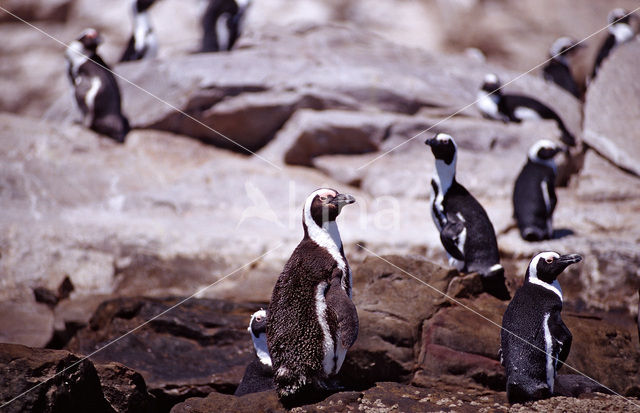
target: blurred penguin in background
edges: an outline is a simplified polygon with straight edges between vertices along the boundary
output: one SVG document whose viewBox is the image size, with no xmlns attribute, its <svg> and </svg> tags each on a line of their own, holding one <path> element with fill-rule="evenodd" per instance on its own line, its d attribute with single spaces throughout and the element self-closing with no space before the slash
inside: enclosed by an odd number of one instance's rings
<svg viewBox="0 0 640 413">
<path fill-rule="evenodd" d="M 635 35 L 635 30 L 631 23 L 631 18 L 635 16 L 624 9 L 616 8 L 609 13 L 608 18 L 608 24 L 611 24 L 608 28 L 609 33 L 601 47 L 597 55 L 591 75 L 591 79 L 595 78 L 601 65 L 614 49 L 620 45 L 631 40 Z"/>
<path fill-rule="evenodd" d="M 579 99 L 581 98 L 581 93 L 572 73 L 569 58 L 577 52 L 582 46 L 573 39 L 566 37 L 561 37 L 554 42 L 550 48 L 549 53 L 550 59 L 543 68 L 543 75 L 544 79 L 552 82 L 564 89 Z"/>
<path fill-rule="evenodd" d="M 157 51 L 158 47 L 156 37 L 152 28 L 148 12 L 149 8 L 154 4 L 155 0 L 132 0 L 133 20 L 133 33 L 129 40 L 128 44 L 120 60 L 121 62 L 138 60 L 146 58 L 153 58 L 157 56 Z"/>
<path fill-rule="evenodd" d="M 84 31 L 78 39 L 71 42 L 65 53 L 68 66 L 68 72 L 74 91 L 75 99 L 82 113 L 84 125 L 101 134 L 108 136 L 118 142 L 123 143 L 130 128 L 128 120 L 121 112 L 121 97 L 118 85 L 110 68 L 97 53 L 97 48 L 102 41 L 100 35 L 95 29 L 89 28 Z"/>
<path fill-rule="evenodd" d="M 201 52 L 209 52 L 226 51 L 231 50 L 241 33 L 246 13 L 251 4 L 251 0 L 209 0 L 208 5 L 205 11 L 202 19 L 203 35 Z"/>
</svg>

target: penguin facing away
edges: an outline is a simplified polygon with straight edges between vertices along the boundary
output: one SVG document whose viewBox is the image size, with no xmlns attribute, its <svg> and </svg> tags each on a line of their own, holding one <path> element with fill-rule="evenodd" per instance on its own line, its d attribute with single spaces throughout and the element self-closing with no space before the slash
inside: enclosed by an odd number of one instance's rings
<svg viewBox="0 0 640 413">
<path fill-rule="evenodd" d="M 512 201 L 513 201 L 514 215 L 522 238 L 528 241 L 537 241 L 553 238 L 552 216 L 557 202 L 555 190 L 556 166 L 553 157 L 563 150 L 560 146 L 549 140 L 539 140 L 530 147 L 527 161 L 517 178 L 515 183 Z"/>
<path fill-rule="evenodd" d="M 562 134 L 561 139 L 566 145 L 575 146 L 575 139 L 572 133 L 567 129 L 559 115 L 553 111 L 550 107 L 535 99 L 528 96 L 512 94 L 504 94 L 502 91 L 502 85 L 497 75 L 490 73 L 485 76 L 481 88 L 478 92 L 476 104 L 483 117 L 502 121 L 519 123 L 525 120 L 536 120 L 547 119 L 555 121 Z"/>
<path fill-rule="evenodd" d="M 201 52 L 209 52 L 226 51 L 231 50 L 241 33 L 243 28 L 245 15 L 248 9 L 251 4 L 251 0 L 209 0 L 208 5 L 203 15 L 202 21 L 203 33 Z"/>
<path fill-rule="evenodd" d="M 273 365 L 274 379 L 280 398 L 292 400 L 315 390 L 329 389 L 329 378 L 338 373 L 345 358 L 346 352 L 355 342 L 358 332 L 358 316 L 351 298 L 352 288 L 351 271 L 346 259 L 337 225 L 335 221 L 343 206 L 356 202 L 352 196 L 339 193 L 332 189 L 324 188 L 315 191 L 306 199 L 303 211 L 303 222 L 304 236 L 286 264 L 274 287 L 267 313 L 267 343 Z"/>
<path fill-rule="evenodd" d="M 71 42 L 65 53 L 68 66 L 68 74 L 74 89 L 75 99 L 82 113 L 84 125 L 101 134 L 106 135 L 120 143 L 124 142 L 126 135 L 130 129 L 128 120 L 121 112 L 121 97 L 118 85 L 114 76 L 109 67 L 96 52 L 97 48 L 101 42 L 100 34 L 94 29 L 86 29 L 77 40 Z"/>
<path fill-rule="evenodd" d="M 543 78 L 552 82 L 564 89 L 579 99 L 581 95 L 579 88 L 572 74 L 570 67 L 568 58 L 579 50 L 581 45 L 574 40 L 568 37 L 561 37 L 554 42 L 550 48 L 549 53 L 550 59 L 543 68 Z"/>
<path fill-rule="evenodd" d="M 504 315 L 502 323 L 500 357 L 501 363 L 505 368 L 507 380 L 507 397 L 510 403 L 519 403 L 551 397 L 553 390 L 557 371 L 568 357 L 572 340 L 571 333 L 561 318 L 561 313 L 563 300 L 561 288 L 556 278 L 570 265 L 581 261 L 582 257 L 576 254 L 560 255 L 555 252 L 542 252 L 533 257 L 527 269 L 523 286 L 517 290 Z"/>
<path fill-rule="evenodd" d="M 251 335 L 256 355 L 256 357 L 246 368 L 243 378 L 235 392 L 234 395 L 239 396 L 246 394 L 260 392 L 275 388 L 273 380 L 272 362 L 267 348 L 266 331 L 267 318 L 265 310 L 260 310 L 252 314 L 248 330 Z"/>
<path fill-rule="evenodd" d="M 591 75 L 591 79 L 595 78 L 602 63 L 616 47 L 632 39 L 635 35 L 635 31 L 631 23 L 631 17 L 636 15 L 629 14 L 627 10 L 619 8 L 616 8 L 609 13 L 607 20 L 609 25 L 608 30 L 608 34 L 598 52 Z"/>
<path fill-rule="evenodd" d="M 508 300 L 510 295 L 505 285 L 504 268 L 499 264 L 500 258 L 494 228 L 484 208 L 455 178 L 457 155 L 457 147 L 452 137 L 443 133 L 438 133 L 435 137 L 426 140 L 424 144 L 429 145 L 435 158 L 436 170 L 431 182 L 431 197 L 430 202 L 432 218 L 440 234 L 441 241 L 449 257 L 450 265 L 457 267 L 461 272 L 477 272 L 481 274 L 485 291 L 502 300 Z"/>
<path fill-rule="evenodd" d="M 126 48 L 120 60 L 121 62 L 138 60 L 146 58 L 153 58 L 157 56 L 158 45 L 156 37 L 151 24 L 148 12 L 149 8 L 154 4 L 155 0 L 132 0 L 133 20 L 133 31 Z"/>
</svg>

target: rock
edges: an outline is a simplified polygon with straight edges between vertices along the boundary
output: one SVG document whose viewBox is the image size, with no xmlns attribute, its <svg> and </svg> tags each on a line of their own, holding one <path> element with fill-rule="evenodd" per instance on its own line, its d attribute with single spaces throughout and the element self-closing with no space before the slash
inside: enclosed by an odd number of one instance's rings
<svg viewBox="0 0 640 413">
<path fill-rule="evenodd" d="M 10 300 L 0 301 L 0 342 L 21 344 L 33 347 L 43 347 L 50 341 L 53 336 L 54 330 L 54 316 L 52 311 L 47 305 L 36 302 L 32 295 L 22 300 Z"/>
<path fill-rule="evenodd" d="M 192 396 L 203 396 L 212 391 L 233 393 L 241 379 L 246 366 L 254 357 L 254 351 L 249 335 L 246 331 L 251 314 L 262 306 L 258 304 L 237 304 L 223 301 L 193 298 L 172 309 L 164 315 L 154 318 L 181 301 L 177 299 L 121 298 L 103 302 L 90 319 L 89 326 L 79 331 L 66 347 L 71 351 L 88 354 L 138 327 L 143 327 L 123 337 L 94 355 L 92 359 L 103 362 L 115 361 L 126 365 L 142 374 L 149 389 L 163 405 L 170 405 Z"/>
<path fill-rule="evenodd" d="M 589 88 L 586 96 L 584 130 L 584 138 L 586 143 L 619 167 L 640 177 L 640 143 L 635 132 L 640 126 L 640 88 L 635 80 L 640 76 L 640 71 L 636 63 L 640 54 L 640 41 L 632 41 L 616 49 L 603 64 L 596 78 Z"/>
<path fill-rule="evenodd" d="M 11 403 L 5 406 L 7 412 L 40 411 L 87 411 L 104 412 L 127 411 L 117 404 L 112 405 L 105 399 L 98 374 L 92 362 L 65 351 L 38 349 L 34 349 L 20 345 L 0 344 L 0 384 L 0 403 Z M 151 400 L 149 395 L 144 392 L 143 399 Z M 121 391 L 114 388 L 114 394 Z"/>
<path fill-rule="evenodd" d="M 73 1 L 69 0 L 8 0 L 1 5 L 10 12 L 27 21 L 50 21 L 63 22 L 67 20 Z M 4 12 L 0 16 L 0 22 L 17 22 L 18 20 L 9 14 Z"/>
<path fill-rule="evenodd" d="M 581 413 L 587 411 L 632 411 L 639 406 L 637 398 L 629 399 L 619 396 L 606 395 L 606 394 L 593 393 L 584 395 L 579 398 L 567 397 L 555 397 L 530 403 L 523 405 L 517 404 L 512 406 L 508 411 L 515 413 L 560 411 L 570 413 Z"/>
<path fill-rule="evenodd" d="M 357 341 L 348 353 L 340 375 L 345 382 L 372 383 L 386 380 L 407 381 L 414 368 L 415 355 L 420 338 L 419 331 L 422 321 L 430 316 L 435 312 L 442 300 L 442 296 L 405 273 L 402 270 L 412 274 L 440 291 L 446 291 L 450 281 L 458 272 L 447 269 L 419 257 L 383 256 L 390 264 L 376 257 L 367 257 L 364 262 L 353 269 L 353 298 L 358 312 L 360 328 Z"/>
<path fill-rule="evenodd" d="M 117 412 L 157 412 L 160 407 L 155 398 L 148 393 L 146 384 L 143 377 L 137 372 L 121 364 L 112 362 L 103 364 L 96 364 L 96 370 L 99 377 L 104 397 L 111 406 Z"/>
</svg>

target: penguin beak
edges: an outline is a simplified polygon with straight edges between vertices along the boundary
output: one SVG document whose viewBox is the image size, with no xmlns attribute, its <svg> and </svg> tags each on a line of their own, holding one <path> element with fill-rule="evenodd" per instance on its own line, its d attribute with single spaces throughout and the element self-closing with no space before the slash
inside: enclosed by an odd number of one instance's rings
<svg viewBox="0 0 640 413">
<path fill-rule="evenodd" d="M 428 138 L 430 139 L 425 140 L 425 144 L 432 147 L 437 143 L 437 139 L 434 137 L 432 138 Z"/>
<path fill-rule="evenodd" d="M 576 254 L 570 254 L 566 255 L 561 255 L 557 260 L 557 262 L 565 265 L 566 266 L 582 261 L 582 257 L 580 255 Z"/>
<path fill-rule="evenodd" d="M 354 197 L 350 195 L 346 194 L 339 194 L 335 197 L 334 197 L 331 203 L 336 205 L 340 208 L 346 205 L 354 203 L 356 201 Z"/>
</svg>

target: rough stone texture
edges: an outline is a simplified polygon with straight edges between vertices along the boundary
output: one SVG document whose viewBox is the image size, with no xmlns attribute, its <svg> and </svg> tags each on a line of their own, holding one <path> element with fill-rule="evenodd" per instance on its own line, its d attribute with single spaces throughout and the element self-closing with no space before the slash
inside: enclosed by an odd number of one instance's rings
<svg viewBox="0 0 640 413">
<path fill-rule="evenodd" d="M 245 367 L 255 356 L 247 330 L 250 315 L 262 306 L 258 304 L 236 304 L 229 302 L 193 298 L 150 322 L 143 327 L 115 342 L 93 356 L 94 360 L 106 362 L 116 361 L 136 370 L 143 376 L 150 390 L 162 403 L 171 405 L 188 397 L 205 395 L 212 391 L 232 393 L 242 377 Z M 125 334 L 162 313 L 181 300 L 171 299 L 122 298 L 103 302 L 91 318 L 88 327 L 78 332 L 68 345 L 68 349 L 77 353 L 88 354 Z"/>
<path fill-rule="evenodd" d="M 388 380 L 399 381 L 408 380 L 414 367 L 415 354 L 420 337 L 419 331 L 422 320 L 431 316 L 442 301 L 442 296 L 405 273 L 404 270 L 440 291 L 446 291 L 450 281 L 458 272 L 444 268 L 419 257 L 383 256 L 384 260 L 376 257 L 367 257 L 363 263 L 355 267 L 353 276 L 354 302 L 358 311 L 360 328 L 357 341 L 350 350 L 341 371 L 341 376 L 344 382 L 371 383 Z"/>
<path fill-rule="evenodd" d="M 640 127 L 640 86 L 637 81 L 640 76 L 640 69 L 637 64 L 640 54 L 640 41 L 634 40 L 616 49 L 604 62 L 595 80 L 588 90 L 585 107 L 584 134 L 585 142 L 618 166 L 640 177 L 640 143 L 637 132 Z"/>
<path fill-rule="evenodd" d="M 67 21 L 73 0 L 7 0 L 3 2 L 2 7 L 18 17 L 27 21 L 42 21 L 40 20 L 62 22 Z M 3 11 L 0 11 L 0 22 L 15 22 L 16 18 Z"/>
<path fill-rule="evenodd" d="M 52 337 L 54 330 L 54 315 L 50 308 L 44 304 L 36 303 L 34 297 L 27 297 L 23 300 L 8 300 L 0 302 L 0 342 L 17 343 L 35 347 L 42 347 L 46 345 Z"/>
<path fill-rule="evenodd" d="M 82 411 L 105 412 L 155 412 L 155 400 L 146 390 L 145 384 L 140 375 L 125 367 L 114 363 L 96 366 L 89 360 L 80 361 L 80 357 L 67 351 L 36 349 L 20 345 L 0 344 L 0 404 L 10 403 L 3 407 L 3 411 L 12 412 L 38 411 L 43 412 L 63 412 Z"/>
</svg>

